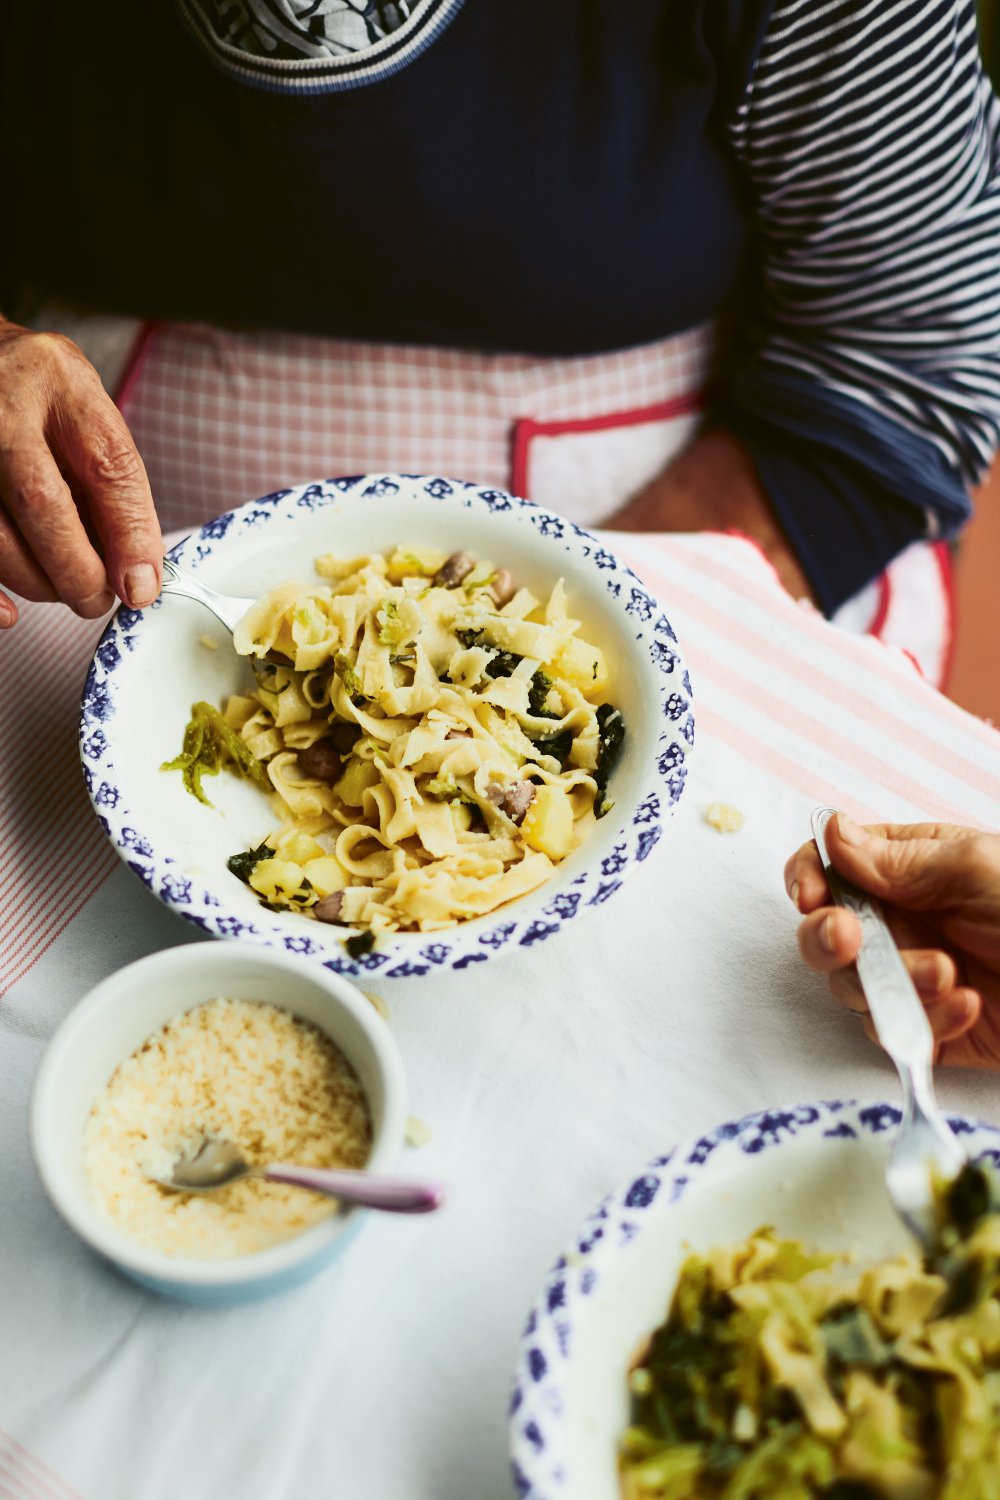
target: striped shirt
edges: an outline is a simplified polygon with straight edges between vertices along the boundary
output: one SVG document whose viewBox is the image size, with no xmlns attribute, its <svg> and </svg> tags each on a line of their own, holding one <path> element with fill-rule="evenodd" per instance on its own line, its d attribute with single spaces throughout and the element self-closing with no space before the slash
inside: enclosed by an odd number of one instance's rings
<svg viewBox="0 0 1000 1500">
<path fill-rule="evenodd" d="M 173 6 L 22 4 L 0 8 L 0 174 L 25 223 L 49 223 L 54 202 L 74 232 L 0 238 L 0 298 L 27 284 L 118 312 L 339 337 L 555 356 L 618 349 L 680 333 L 720 314 L 737 336 L 708 418 L 740 436 L 825 609 L 832 611 L 915 539 L 954 535 L 970 512 L 969 492 L 1000 440 L 1000 112 L 978 60 L 972 0 L 587 0 L 176 0 Z M 123 197 L 114 214 L 93 187 L 95 163 Z M 45 53 L 43 72 L 24 67 L 24 56 Z"/>
<path fill-rule="evenodd" d="M 927 536 L 952 535 L 969 513 L 967 488 L 981 477 L 1000 441 L 1000 106 L 979 63 L 973 0 L 777 0 L 749 85 L 730 130 L 734 150 L 752 190 L 761 268 L 759 319 L 752 342 L 735 367 L 724 416 L 746 439 L 799 555 L 816 578 L 829 579 L 817 556 L 826 538 L 793 490 L 789 438 L 841 460 L 825 479 L 839 490 L 826 498 L 885 548 L 911 537 L 918 505 Z"/>
</svg>

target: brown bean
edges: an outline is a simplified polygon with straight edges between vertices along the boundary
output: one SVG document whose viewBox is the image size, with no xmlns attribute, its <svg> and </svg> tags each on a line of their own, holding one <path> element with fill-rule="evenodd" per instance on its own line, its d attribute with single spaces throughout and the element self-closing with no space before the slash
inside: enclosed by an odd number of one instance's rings
<svg viewBox="0 0 1000 1500">
<path fill-rule="evenodd" d="M 535 788 L 530 781 L 517 781 L 504 785 L 493 783 L 486 787 L 486 797 L 515 823 L 520 824 L 535 796 Z"/>
<path fill-rule="evenodd" d="M 492 597 L 498 610 L 507 604 L 514 596 L 517 590 L 513 576 L 506 568 L 500 568 L 496 573 L 487 591 Z"/>
<path fill-rule="evenodd" d="M 333 746 L 342 756 L 347 754 L 361 736 L 362 730 L 358 724 L 341 721 L 332 724 L 325 738 L 329 739 Z"/>
<path fill-rule="evenodd" d="M 325 923 L 336 924 L 341 923 L 341 913 L 343 902 L 343 891 L 337 891 L 320 899 L 311 909 L 315 919 Z"/>
<path fill-rule="evenodd" d="M 465 552 L 459 551 L 450 555 L 434 577 L 434 583 L 439 586 L 452 588 L 458 586 L 471 571 L 475 565 L 473 558 Z"/>
<path fill-rule="evenodd" d="M 298 752 L 298 767 L 308 777 L 327 782 L 335 781 L 341 772 L 341 758 L 330 739 L 325 737 Z"/>
</svg>

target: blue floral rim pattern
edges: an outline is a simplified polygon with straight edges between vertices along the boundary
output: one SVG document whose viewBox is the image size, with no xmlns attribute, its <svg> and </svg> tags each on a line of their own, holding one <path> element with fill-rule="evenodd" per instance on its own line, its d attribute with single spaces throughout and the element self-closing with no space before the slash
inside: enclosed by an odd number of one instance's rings
<svg viewBox="0 0 1000 1500">
<path fill-rule="evenodd" d="M 662 836 L 665 821 L 684 791 L 694 733 L 691 683 L 673 630 L 661 606 L 629 568 L 582 527 L 552 512 L 499 490 L 433 476 L 372 475 L 323 481 L 278 491 L 213 519 L 174 548 L 169 556 L 193 573 L 241 533 L 265 529 L 278 517 L 317 511 L 350 495 L 370 501 L 411 488 L 446 505 L 474 508 L 508 525 L 512 515 L 526 519 L 540 540 L 583 559 L 593 568 L 655 668 L 660 708 L 658 740 L 646 784 L 627 821 L 618 828 L 610 851 L 573 879 L 552 877 L 540 906 L 529 897 L 501 910 L 496 923 L 465 924 L 433 936 L 405 933 L 383 938 L 372 952 L 352 959 L 331 929 L 312 937 L 308 919 L 274 917 L 263 908 L 255 921 L 226 911 L 220 896 L 182 873 L 175 855 L 153 846 L 118 785 L 107 728 L 115 716 L 119 668 L 142 641 L 143 614 L 121 607 L 99 641 L 86 681 L 81 708 L 80 743 L 84 778 L 101 825 L 122 859 L 154 894 L 207 934 L 248 939 L 313 958 L 345 977 L 411 978 L 446 969 L 460 970 L 517 946 L 528 947 L 547 939 L 588 908 L 602 904 L 620 889 L 625 875 L 648 857 Z"/>
<path fill-rule="evenodd" d="M 831 1141 L 881 1135 L 898 1127 L 902 1112 L 893 1104 L 833 1100 L 758 1112 L 724 1124 L 657 1157 L 623 1187 L 607 1196 L 586 1220 L 571 1248 L 555 1263 L 526 1324 L 520 1348 L 510 1411 L 512 1470 L 516 1493 L 524 1500 L 552 1500 L 570 1493 L 571 1478 L 560 1442 L 564 1413 L 563 1391 L 572 1354 L 574 1321 L 577 1311 L 595 1294 L 610 1261 L 641 1233 L 652 1209 L 680 1202 L 715 1165 L 722 1150 L 753 1157 L 807 1136 Z M 975 1158 L 1000 1167 L 1000 1127 L 949 1114 L 948 1125 L 957 1136 L 985 1135 L 998 1138 L 996 1146 L 974 1151 Z"/>
</svg>

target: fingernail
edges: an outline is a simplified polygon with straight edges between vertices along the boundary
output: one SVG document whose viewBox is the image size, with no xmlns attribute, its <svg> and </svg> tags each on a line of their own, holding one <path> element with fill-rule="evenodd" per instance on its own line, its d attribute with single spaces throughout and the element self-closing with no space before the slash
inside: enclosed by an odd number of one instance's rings
<svg viewBox="0 0 1000 1500">
<path fill-rule="evenodd" d="M 942 960 L 936 955 L 920 958 L 914 964 L 912 971 L 912 976 L 917 988 L 927 993 L 936 993 L 942 986 L 944 978 Z"/>
<path fill-rule="evenodd" d="M 0 628 L 5 628 L 13 624 L 16 618 L 15 610 L 11 603 L 4 597 L 0 597 Z"/>
<path fill-rule="evenodd" d="M 81 601 L 77 607 L 77 612 L 87 618 L 95 618 L 107 612 L 112 606 L 114 602 L 114 596 L 109 589 L 104 589 Z"/>
<path fill-rule="evenodd" d="M 850 845 L 861 845 L 868 841 L 870 836 L 866 830 L 843 813 L 837 813 L 837 826 L 840 836 L 844 842 Z"/>
<path fill-rule="evenodd" d="M 127 570 L 124 576 L 125 591 L 128 603 L 134 608 L 142 608 L 154 601 L 158 592 L 158 587 L 155 569 L 149 564 L 136 564 Z"/>
<path fill-rule="evenodd" d="M 789 895 L 794 905 L 798 908 L 799 898 L 799 883 L 793 880 L 789 888 Z"/>
<path fill-rule="evenodd" d="M 818 936 L 819 945 L 825 952 L 832 954 L 837 951 L 836 938 L 836 916 L 831 912 L 824 919 L 820 926 Z"/>
</svg>

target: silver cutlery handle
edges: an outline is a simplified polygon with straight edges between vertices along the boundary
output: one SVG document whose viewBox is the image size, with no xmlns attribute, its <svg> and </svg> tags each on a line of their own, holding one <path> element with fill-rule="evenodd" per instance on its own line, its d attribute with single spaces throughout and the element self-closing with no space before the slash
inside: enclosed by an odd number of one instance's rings
<svg viewBox="0 0 1000 1500">
<path fill-rule="evenodd" d="M 204 584 L 196 577 L 165 557 L 163 561 L 163 573 L 162 594 L 193 599 L 208 608 L 231 633 L 240 620 L 254 602 L 252 598 L 241 598 L 221 594 Z"/>
<path fill-rule="evenodd" d="M 938 1134 L 954 1145 L 957 1158 L 962 1156 L 934 1099 L 932 1077 L 934 1046 L 933 1035 L 924 1007 L 907 971 L 877 899 L 860 890 L 831 867 L 824 832 L 835 810 L 823 807 L 812 814 L 812 829 L 834 903 L 853 912 L 861 926 L 862 942 L 856 960 L 857 972 L 879 1040 L 897 1068 L 903 1087 L 906 1117 L 924 1116 Z"/>
</svg>

